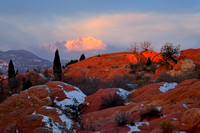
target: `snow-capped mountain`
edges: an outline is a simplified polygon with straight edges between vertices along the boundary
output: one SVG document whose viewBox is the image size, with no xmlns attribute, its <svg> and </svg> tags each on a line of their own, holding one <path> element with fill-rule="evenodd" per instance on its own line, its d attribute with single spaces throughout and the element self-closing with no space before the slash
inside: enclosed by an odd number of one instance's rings
<svg viewBox="0 0 200 133">
<path fill-rule="evenodd" d="M 7 74 L 8 66 L 10 60 L 12 59 L 14 65 L 16 70 L 18 70 L 19 73 L 23 73 L 27 71 L 28 70 L 39 69 L 43 69 L 47 68 L 52 67 L 52 62 L 49 61 L 41 58 L 28 51 L 24 50 L 11 50 L 4 52 L 0 51 L 0 71 L 5 74 Z"/>
<path fill-rule="evenodd" d="M 94 38 L 92 37 L 83 37 L 74 40 L 64 41 L 60 41 L 48 44 L 43 44 L 39 46 L 39 50 L 35 51 L 34 52 L 46 59 L 53 60 L 55 50 L 58 49 L 60 54 L 60 58 L 62 59 L 69 60 L 74 59 L 78 59 L 83 52 L 87 58 L 88 57 L 100 54 L 115 52 L 118 52 L 118 50 L 106 44 L 102 41 Z"/>
</svg>

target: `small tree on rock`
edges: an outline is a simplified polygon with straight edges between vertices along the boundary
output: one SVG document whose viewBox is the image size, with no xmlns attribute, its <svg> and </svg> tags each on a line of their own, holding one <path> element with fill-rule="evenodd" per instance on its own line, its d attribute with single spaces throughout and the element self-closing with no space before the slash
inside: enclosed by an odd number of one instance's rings
<svg viewBox="0 0 200 133">
<path fill-rule="evenodd" d="M 153 50 L 153 46 L 152 48 L 151 43 L 150 41 L 145 41 L 142 43 L 140 43 L 140 45 L 142 52 L 145 51 Z"/>
<path fill-rule="evenodd" d="M 54 62 L 53 66 L 54 80 L 59 81 L 61 81 L 62 75 L 61 63 L 60 60 L 58 48 L 55 52 Z"/>
<path fill-rule="evenodd" d="M 180 52 L 180 45 L 174 46 L 173 43 L 168 43 L 164 44 L 161 48 L 161 53 L 164 60 L 166 62 L 169 60 L 171 60 L 175 63 L 177 63 L 177 59 L 176 61 L 175 56 L 179 54 Z"/>
<path fill-rule="evenodd" d="M 133 52 L 139 52 L 139 47 L 137 43 L 138 42 L 132 42 L 134 43 L 130 43 L 130 48 L 128 48 L 128 51 Z"/>
<path fill-rule="evenodd" d="M 149 56 L 146 63 L 146 66 L 150 66 L 152 63 L 151 59 L 150 58 Z"/>
<path fill-rule="evenodd" d="M 85 59 L 85 55 L 83 53 L 80 57 L 79 61 L 81 61 Z"/>
</svg>

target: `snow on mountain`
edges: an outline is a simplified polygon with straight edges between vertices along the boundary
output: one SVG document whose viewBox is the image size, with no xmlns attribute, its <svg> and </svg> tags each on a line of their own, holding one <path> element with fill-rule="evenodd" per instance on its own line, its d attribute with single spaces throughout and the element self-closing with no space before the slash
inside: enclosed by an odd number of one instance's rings
<svg viewBox="0 0 200 133">
<path fill-rule="evenodd" d="M 58 49 L 60 54 L 60 58 L 62 59 L 69 60 L 74 59 L 78 59 L 83 52 L 87 57 L 88 57 L 100 54 L 115 52 L 119 52 L 116 49 L 106 44 L 102 41 L 94 38 L 92 37 L 83 37 L 74 40 L 62 41 L 55 42 L 48 44 L 43 44 L 39 46 L 39 50 L 35 51 L 34 52 L 46 59 L 54 60 L 53 59 L 55 50 Z"/>
</svg>

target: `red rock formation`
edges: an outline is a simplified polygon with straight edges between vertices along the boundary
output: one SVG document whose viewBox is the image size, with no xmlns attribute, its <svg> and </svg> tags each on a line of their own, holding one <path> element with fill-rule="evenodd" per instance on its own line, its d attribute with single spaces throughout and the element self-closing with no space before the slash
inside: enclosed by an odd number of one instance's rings
<svg viewBox="0 0 200 133">
<path fill-rule="evenodd" d="M 15 121 L 27 115 L 31 115 L 34 111 L 36 109 L 46 105 L 46 106 L 51 105 L 52 105 L 52 102 L 50 97 L 52 94 L 48 87 L 43 85 L 42 86 L 38 86 L 32 87 L 25 91 L 19 94 L 15 94 L 10 97 L 4 101 L 0 104 L 0 132 L 6 131 L 10 129 L 10 127 L 14 126 L 16 122 Z"/>
<path fill-rule="evenodd" d="M 200 57 L 200 48 L 198 49 L 189 49 L 181 51 L 180 56 L 181 59 L 189 59 L 193 60 L 195 64 L 200 65 L 200 59 L 199 61 Z"/>
</svg>

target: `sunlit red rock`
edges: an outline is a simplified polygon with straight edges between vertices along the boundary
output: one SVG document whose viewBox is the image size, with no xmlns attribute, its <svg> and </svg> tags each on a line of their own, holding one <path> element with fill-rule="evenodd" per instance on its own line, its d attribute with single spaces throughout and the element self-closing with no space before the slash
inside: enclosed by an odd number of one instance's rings
<svg viewBox="0 0 200 133">
<path fill-rule="evenodd" d="M 160 53 L 159 52 L 149 51 L 144 51 L 146 52 L 142 52 L 142 57 L 143 55 L 146 59 L 150 58 L 152 62 L 156 62 L 157 63 L 163 59 Z"/>
<path fill-rule="evenodd" d="M 6 129 L 7 129 L 9 125 L 13 123 L 14 121 L 19 119 L 23 117 L 24 116 L 32 114 L 34 111 L 36 109 L 46 105 L 46 106 L 51 105 L 52 105 L 52 101 L 51 98 L 50 98 L 52 94 L 48 87 L 44 85 L 40 85 L 42 86 L 36 86 L 32 87 L 27 90 L 22 92 L 19 94 L 15 94 L 10 97 L 4 101 L 0 104 L 0 132 L 2 132 Z"/>
<path fill-rule="evenodd" d="M 189 59 L 193 60 L 195 64 L 200 65 L 200 59 L 199 61 L 200 55 L 200 48 L 198 49 L 192 49 L 182 50 L 180 54 L 180 58 L 183 59 Z"/>
<path fill-rule="evenodd" d="M 157 103 L 162 104 L 160 105 L 173 104 L 178 103 L 187 99 L 193 99 L 200 100 L 200 96 L 199 98 L 200 92 L 200 80 L 194 79 L 190 79 L 192 80 L 186 80 L 181 83 L 178 85 L 173 89 L 165 93 L 159 94 L 161 95 L 156 95 L 153 97 L 152 97 L 151 101 L 157 101 Z"/>
<path fill-rule="evenodd" d="M 157 95 L 163 93 L 159 90 L 160 86 L 161 86 L 165 83 L 163 82 L 159 83 L 157 83 L 144 86 L 142 88 L 138 89 L 130 94 L 129 97 L 129 99 L 130 101 L 138 103 L 148 101 L 153 97 Z"/>
<path fill-rule="evenodd" d="M 123 99 L 127 98 L 127 96 L 128 96 L 130 92 L 127 91 L 122 89 L 116 88 L 112 88 L 108 89 L 101 89 L 94 93 L 93 95 L 89 96 L 86 97 L 84 103 L 81 104 L 86 106 L 87 107 L 81 108 L 81 113 L 84 114 L 91 112 L 97 111 L 101 109 L 101 106 L 104 101 L 103 102 L 102 97 L 108 97 L 110 95 L 112 98 L 116 92 L 116 95 L 118 95 Z"/>
</svg>

